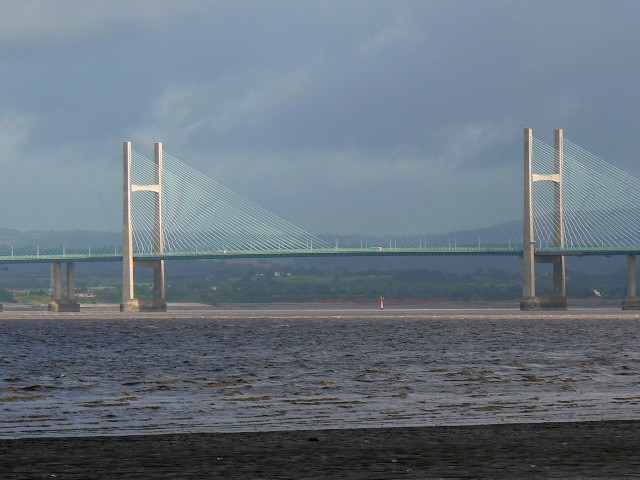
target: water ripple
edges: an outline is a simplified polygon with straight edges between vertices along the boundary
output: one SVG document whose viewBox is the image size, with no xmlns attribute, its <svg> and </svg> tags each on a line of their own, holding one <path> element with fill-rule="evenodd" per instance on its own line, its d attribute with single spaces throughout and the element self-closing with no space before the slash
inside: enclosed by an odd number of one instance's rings
<svg viewBox="0 0 640 480">
<path fill-rule="evenodd" d="M 150 433 L 186 431 L 219 431 L 510 422 L 517 421 L 581 420 L 609 418 L 639 418 L 640 352 L 636 346 L 640 325 L 636 319 L 488 319 L 384 319 L 336 315 L 319 319 L 309 315 L 283 319 L 243 318 L 239 312 L 232 320 L 215 318 L 143 319 L 98 320 L 86 318 L 0 321 L 0 437 Z"/>
</svg>

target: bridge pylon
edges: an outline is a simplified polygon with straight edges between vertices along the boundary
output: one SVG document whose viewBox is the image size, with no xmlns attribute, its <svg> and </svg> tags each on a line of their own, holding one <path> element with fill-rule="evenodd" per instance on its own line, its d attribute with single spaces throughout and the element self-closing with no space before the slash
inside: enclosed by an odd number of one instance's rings
<svg viewBox="0 0 640 480">
<path fill-rule="evenodd" d="M 556 129 L 554 133 L 555 155 L 554 172 L 550 174 L 535 174 L 532 169 L 533 159 L 533 128 L 524 128 L 524 209 L 523 232 L 523 295 L 520 305 L 520 310 L 567 310 L 565 257 L 562 255 L 540 256 L 536 254 L 533 202 L 533 182 L 552 182 L 554 186 L 554 210 L 553 214 L 554 230 L 554 247 L 561 249 L 564 245 L 563 192 L 563 129 Z M 553 296 L 537 296 L 536 291 L 536 282 L 535 263 L 553 263 Z"/>
<path fill-rule="evenodd" d="M 143 191 L 154 192 L 154 230 L 153 234 L 154 244 L 154 251 L 159 254 L 164 254 L 164 231 L 162 223 L 162 186 L 163 164 L 163 148 L 162 143 L 154 143 L 154 183 L 149 185 L 140 185 L 132 184 L 131 178 L 132 160 L 132 153 L 131 142 L 125 141 L 123 145 L 123 268 L 122 301 L 119 311 L 128 312 L 151 311 L 166 311 L 167 307 L 166 301 L 164 260 L 150 260 L 142 261 L 134 259 L 133 225 L 132 218 L 132 193 Z M 153 268 L 153 297 L 149 299 L 135 299 L 134 290 L 135 268 Z"/>
</svg>

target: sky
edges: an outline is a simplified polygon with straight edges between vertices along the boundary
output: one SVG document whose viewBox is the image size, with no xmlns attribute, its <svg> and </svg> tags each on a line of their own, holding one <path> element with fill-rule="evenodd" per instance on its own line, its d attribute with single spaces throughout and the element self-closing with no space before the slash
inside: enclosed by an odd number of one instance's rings
<svg viewBox="0 0 640 480">
<path fill-rule="evenodd" d="M 311 233 L 326 234 L 434 233 L 482 227 L 522 217 L 522 128 L 532 127 L 536 137 L 552 145 L 554 128 L 563 128 L 568 139 L 640 179 L 637 138 L 640 122 L 640 28 L 640 1 L 411 1 L 341 0 L 337 1 L 59 0 L 0 0 L 0 219 L 0 226 L 28 230 L 92 229 L 116 231 L 121 228 L 122 141 L 131 140 L 135 151 L 151 157 L 154 142 L 163 141 L 164 150 L 226 187 Z"/>
</svg>

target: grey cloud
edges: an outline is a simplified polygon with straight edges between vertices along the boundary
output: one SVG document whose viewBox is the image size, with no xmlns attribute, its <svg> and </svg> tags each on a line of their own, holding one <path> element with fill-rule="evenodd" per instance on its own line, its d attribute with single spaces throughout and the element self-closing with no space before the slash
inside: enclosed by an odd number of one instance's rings
<svg viewBox="0 0 640 480">
<path fill-rule="evenodd" d="M 69 166 L 85 163 L 87 172 L 116 183 L 109 208 L 117 213 L 120 141 L 132 138 L 140 150 L 150 150 L 152 141 L 163 140 L 169 152 L 284 217 L 314 231 L 385 230 L 397 225 L 430 224 L 432 228 L 459 228 L 474 223 L 510 220 L 519 215 L 522 127 L 534 126 L 536 136 L 551 144 L 553 128 L 564 127 L 568 138 L 639 177 L 634 134 L 640 121 L 637 100 L 640 69 L 635 59 L 639 36 L 640 8 L 636 2 L 565 1 L 509 2 L 330 1 L 326 2 L 193 1 L 189 2 L 22 2 L 5 3 L 9 14 L 0 19 L 0 89 L 1 123 L 0 142 L 9 158 L 19 157 L 23 169 L 15 171 L 13 184 L 65 183 Z M 61 166 L 39 180 L 35 168 L 40 158 Z M 24 203 L 44 204 L 35 188 L 34 199 Z M 70 173 L 84 176 L 81 167 Z M 456 226 L 444 218 L 458 218 Z"/>
<path fill-rule="evenodd" d="M 38 49 L 48 52 L 57 49 L 71 46 L 75 43 L 86 43 L 101 37 L 118 34 L 122 29 L 131 28 L 149 30 L 155 28 L 161 28 L 190 11 L 201 8 L 203 3 L 186 0 L 179 2 L 168 0 L 111 0 L 107 2 L 96 0 L 58 0 L 54 2 L 39 0 L 2 0 L 0 4 L 2 15 L 0 19 L 0 49 L 9 54 L 13 48 L 23 53 L 37 54 Z"/>
</svg>

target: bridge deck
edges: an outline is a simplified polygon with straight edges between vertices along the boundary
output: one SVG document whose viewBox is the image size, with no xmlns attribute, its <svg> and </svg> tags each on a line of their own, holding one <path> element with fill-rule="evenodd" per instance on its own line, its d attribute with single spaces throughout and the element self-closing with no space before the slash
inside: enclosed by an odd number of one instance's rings
<svg viewBox="0 0 640 480">
<path fill-rule="evenodd" d="M 315 250 L 241 251 L 171 252 L 160 255 L 156 253 L 135 253 L 135 260 L 184 260 L 209 259 L 287 258 L 298 257 L 310 258 L 335 257 L 381 257 L 404 256 L 522 256 L 522 248 L 506 247 L 456 247 L 434 248 L 391 248 L 377 247 L 373 248 L 355 248 L 321 249 Z M 122 254 L 81 254 L 52 254 L 9 256 L 0 256 L 0 264 L 86 262 L 122 262 Z M 640 247 L 603 247 L 594 248 L 537 249 L 536 254 L 540 256 L 562 255 L 567 256 L 603 256 L 640 255 Z"/>
</svg>

